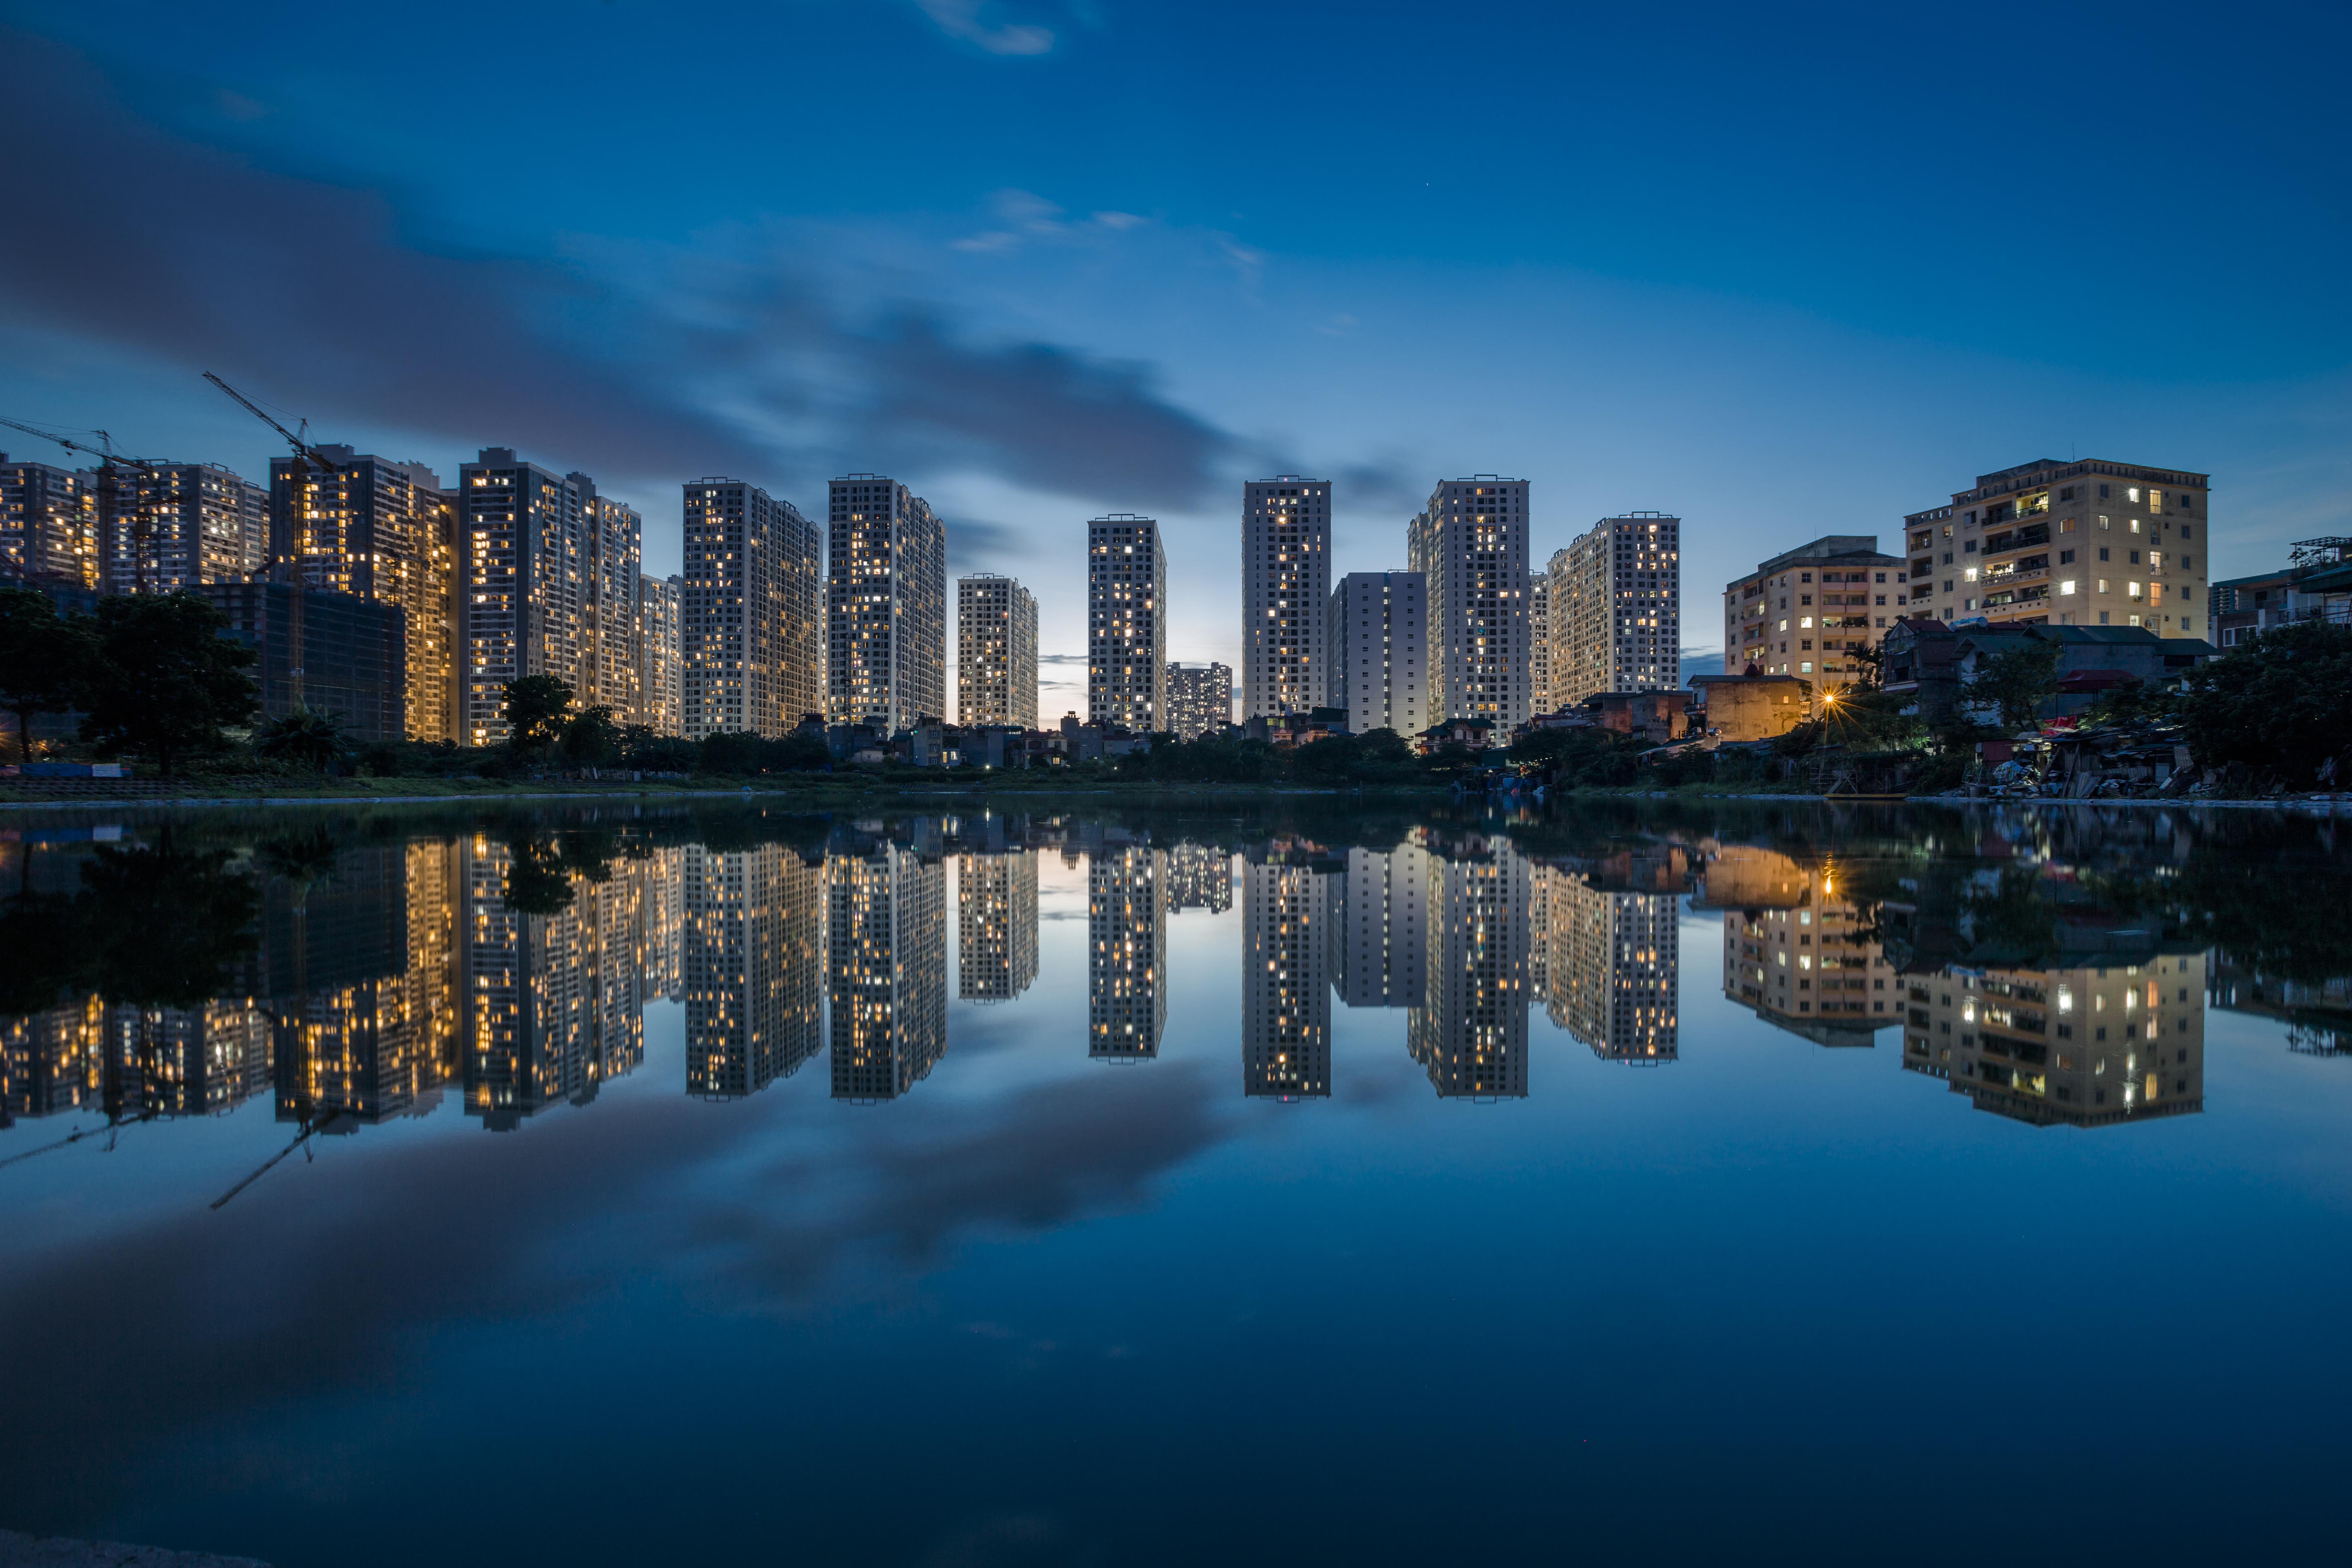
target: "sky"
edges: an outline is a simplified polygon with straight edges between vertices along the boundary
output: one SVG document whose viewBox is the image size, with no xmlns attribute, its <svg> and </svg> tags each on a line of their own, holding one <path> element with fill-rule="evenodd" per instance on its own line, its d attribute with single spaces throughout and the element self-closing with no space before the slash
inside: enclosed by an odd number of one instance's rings
<svg viewBox="0 0 2352 1568">
<path fill-rule="evenodd" d="M 715 472 L 750 480 L 821 517 L 827 478 L 865 469 L 904 479 L 948 520 L 950 571 L 1005 571 L 1039 594 L 1046 718 L 1083 702 L 1085 520 L 1115 510 L 1157 516 L 1170 551 L 1170 658 L 1238 662 L 1241 481 L 1294 470 L 1334 481 L 1335 571 L 1402 566 L 1406 521 L 1439 479 L 1487 472 L 1530 479 L 1534 562 L 1621 510 L 1683 516 L 1685 647 L 1716 647 L 1721 585 L 1765 556 L 1830 531 L 1879 534 L 1990 471 L 2042 458 L 2095 457 L 2211 473 L 2217 577 L 2276 566 L 2294 539 L 2352 531 L 2352 191 L 2339 79 L 2352 11 L 2315 5 L 1712 6 L 1227 5 L 1198 0 L 556 0 L 385 7 L 0 0 L 0 167 L 12 200 L 0 231 L 0 415 L 263 478 L 278 438 L 199 379 L 209 369 L 319 437 L 454 471 L 484 445 L 588 474 L 645 513 L 647 568 L 677 568 L 683 481 Z"/>
</svg>

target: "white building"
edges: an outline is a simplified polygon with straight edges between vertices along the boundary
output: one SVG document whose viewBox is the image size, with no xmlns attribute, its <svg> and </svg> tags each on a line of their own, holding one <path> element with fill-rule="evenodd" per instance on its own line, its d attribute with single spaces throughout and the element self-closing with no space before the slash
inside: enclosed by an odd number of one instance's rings
<svg viewBox="0 0 2352 1568">
<path fill-rule="evenodd" d="M 1133 514 L 1112 513 L 1088 522 L 1089 721 L 1146 733 L 1161 731 L 1167 725 L 1166 564 L 1155 520 Z"/>
<path fill-rule="evenodd" d="M 957 647 L 958 720 L 963 725 L 1016 725 L 1027 730 L 1037 728 L 1037 620 L 1034 596 L 1016 580 L 992 573 L 979 573 L 958 578 Z"/>
<path fill-rule="evenodd" d="M 774 500 L 756 485 L 720 478 L 705 478 L 684 485 L 684 569 L 680 599 L 683 732 L 690 740 L 729 731 L 776 737 L 788 732 L 807 713 L 814 694 L 813 601 L 818 565 L 816 530 L 790 503 Z"/>
<path fill-rule="evenodd" d="M 1428 724 L 1457 718 L 1486 718 L 1504 733 L 1524 722 L 1530 713 L 1528 537 L 1528 481 L 1480 475 L 1439 482 L 1423 511 L 1409 525 L 1409 568 L 1425 578 L 1433 639 L 1428 655 L 1431 692 Z"/>
<path fill-rule="evenodd" d="M 1329 700 L 1323 665 L 1327 653 L 1325 619 L 1330 590 L 1330 482 L 1286 475 L 1244 483 L 1243 670 L 1244 717 L 1276 717 L 1307 711 Z"/>
<path fill-rule="evenodd" d="M 1601 691 L 1677 690 L 1680 686 L 1679 519 L 1664 513 L 1642 511 L 1604 519 L 1551 559 L 1550 613 L 1553 633 L 1551 696 L 1556 706 L 1574 705 Z"/>
<path fill-rule="evenodd" d="M 1359 735 L 1384 727 L 1410 738 L 1436 721 L 1429 707 L 1426 630 L 1428 624 L 1425 580 L 1417 571 L 1349 573 L 1331 595 L 1325 702 L 1348 710 L 1347 729 Z"/>
<path fill-rule="evenodd" d="M 1191 740 L 1204 734 L 1214 734 L 1231 721 L 1233 669 L 1220 662 L 1196 663 L 1173 662 L 1168 667 L 1168 729 L 1181 739 Z"/>
<path fill-rule="evenodd" d="M 683 734 L 682 633 L 681 614 L 683 578 L 676 574 L 665 579 L 641 574 L 637 600 L 637 706 L 631 721 L 643 725 L 659 735 L 676 736 Z"/>
<path fill-rule="evenodd" d="M 826 593 L 826 715 L 833 723 L 870 723 L 890 732 L 946 717 L 946 546 L 943 525 L 924 500 L 885 475 L 855 473 L 831 481 Z"/>
</svg>

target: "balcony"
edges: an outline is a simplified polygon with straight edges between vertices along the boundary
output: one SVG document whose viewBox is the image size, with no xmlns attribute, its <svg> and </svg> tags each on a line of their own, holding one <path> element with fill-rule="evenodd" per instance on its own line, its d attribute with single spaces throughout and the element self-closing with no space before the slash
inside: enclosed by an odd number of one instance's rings
<svg viewBox="0 0 2352 1568">
<path fill-rule="evenodd" d="M 1988 555 L 2047 545 L 2051 537 L 2048 522 L 2039 522 L 2011 531 L 1990 534 L 1984 541 L 1982 553 Z"/>
</svg>

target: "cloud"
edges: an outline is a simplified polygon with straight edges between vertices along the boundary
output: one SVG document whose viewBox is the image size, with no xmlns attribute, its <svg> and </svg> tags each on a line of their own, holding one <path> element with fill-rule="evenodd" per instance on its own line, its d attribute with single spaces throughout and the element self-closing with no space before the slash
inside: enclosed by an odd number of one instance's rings
<svg viewBox="0 0 2352 1568">
<path fill-rule="evenodd" d="M 992 25 L 982 19 L 985 0 L 916 0 L 922 12 L 949 37 L 975 46 L 988 53 L 1009 56 L 1037 56 L 1051 52 L 1056 37 L 1049 28 L 1033 25 L 1003 23 Z"/>
<path fill-rule="evenodd" d="M 1016 187 L 995 191 L 990 200 L 998 226 L 949 242 L 950 248 L 970 253 L 1001 255 L 1015 253 L 1029 240 L 1063 245 L 1099 242 L 1117 235 L 1151 225 L 1151 220 L 1139 215 L 1116 210 L 1099 210 L 1078 221 L 1066 218 L 1064 208 L 1034 194 Z M 1230 237 L 1219 235 L 1220 244 L 1229 254 L 1233 247 Z"/>
<path fill-rule="evenodd" d="M 992 561 L 1024 559 L 1035 554 L 1034 539 L 1027 531 L 1013 525 L 959 516 L 954 520 L 948 541 L 951 569 L 961 570 Z"/>
<path fill-rule="evenodd" d="M 674 480 L 709 471 L 830 473 L 842 468 L 960 466 L 1060 493 L 1132 505 L 1186 505 L 1217 492 L 1233 438 L 1160 394 L 1152 369 L 1043 342 L 975 342 L 938 305 L 907 302 L 853 318 L 806 284 L 789 254 L 736 262 L 698 256 L 639 286 L 577 263 L 429 248 L 403 233 L 399 216 L 378 192 L 280 174 L 137 119 L 82 59 L 46 39 L 0 28 L 16 83 L 0 100 L 0 145 L 21 207 L 74 214 L 71 223 L 0 226 L 0 320 L 57 336 L 104 342 L 191 371 L 216 370 L 245 390 L 326 420 L 362 421 L 468 444 L 493 442 L 608 479 Z M 100 201 L 94 191 L 139 190 L 138 203 Z"/>
</svg>

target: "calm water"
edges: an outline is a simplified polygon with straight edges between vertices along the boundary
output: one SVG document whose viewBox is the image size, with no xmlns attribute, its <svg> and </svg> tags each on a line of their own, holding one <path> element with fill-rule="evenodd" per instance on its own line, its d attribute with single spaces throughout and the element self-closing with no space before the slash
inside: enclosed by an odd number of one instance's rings
<svg viewBox="0 0 2352 1568">
<path fill-rule="evenodd" d="M 2341 1420 L 2352 1399 L 2343 1304 L 2352 1298 L 2352 852 L 2323 824 L 2259 816 L 1652 807 L 1510 819 L 1202 807 L 1195 812 L 795 817 L 754 812 L 350 813 L 6 823 L 0 1169 L 0 1525 L 253 1553 L 278 1563 L 1188 1563 L 1541 1560 L 2252 1561 L 2340 1552 Z"/>
</svg>

